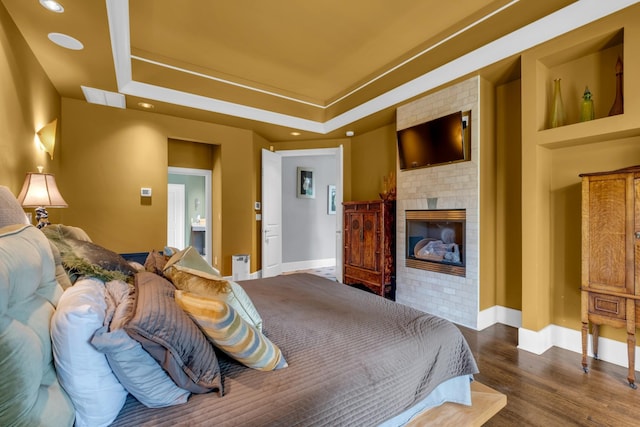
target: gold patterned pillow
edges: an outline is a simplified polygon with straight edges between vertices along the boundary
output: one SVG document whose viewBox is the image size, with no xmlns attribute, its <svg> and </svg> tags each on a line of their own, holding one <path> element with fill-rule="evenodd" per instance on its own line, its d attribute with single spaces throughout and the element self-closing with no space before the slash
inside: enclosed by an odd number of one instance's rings
<svg viewBox="0 0 640 427">
<path fill-rule="evenodd" d="M 178 305 L 199 325 L 201 329 L 214 345 L 239 362 L 247 366 L 258 370 L 269 371 L 284 368 L 288 365 L 280 349 L 256 328 L 244 320 L 231 305 L 217 299 L 209 298 L 188 292 L 177 290 L 174 295 Z"/>
<path fill-rule="evenodd" d="M 254 326 L 260 331 L 262 330 L 262 319 L 250 298 L 239 284 L 232 281 L 228 281 L 215 274 L 213 269 L 194 248 L 190 246 L 172 256 L 164 267 L 163 275 L 171 281 L 177 289 L 190 292 L 210 298 L 221 300 L 229 304 L 248 322 Z"/>
</svg>

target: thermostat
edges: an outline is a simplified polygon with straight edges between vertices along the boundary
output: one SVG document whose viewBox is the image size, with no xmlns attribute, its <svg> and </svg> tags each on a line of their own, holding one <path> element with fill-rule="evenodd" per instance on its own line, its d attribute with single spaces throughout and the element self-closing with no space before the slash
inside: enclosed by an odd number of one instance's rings
<svg viewBox="0 0 640 427">
<path fill-rule="evenodd" d="M 141 197 L 151 197 L 152 195 L 152 188 L 147 188 L 143 187 L 142 189 L 141 187 L 140 193 Z"/>
</svg>

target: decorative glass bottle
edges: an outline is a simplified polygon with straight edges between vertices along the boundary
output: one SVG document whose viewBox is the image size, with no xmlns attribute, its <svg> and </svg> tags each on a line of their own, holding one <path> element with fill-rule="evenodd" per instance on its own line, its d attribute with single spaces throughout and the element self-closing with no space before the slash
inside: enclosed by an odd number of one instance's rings
<svg viewBox="0 0 640 427">
<path fill-rule="evenodd" d="M 553 98 L 551 108 L 550 123 L 550 127 L 553 128 L 565 125 L 565 115 L 561 92 L 561 84 L 560 86 L 561 79 L 557 78 L 559 79 L 554 79 L 554 83 Z"/>
<path fill-rule="evenodd" d="M 586 85 L 581 104 L 580 113 L 580 121 L 582 122 L 591 120 L 595 119 L 594 106 L 591 92 Z"/>
<path fill-rule="evenodd" d="M 620 57 L 618 57 L 615 70 L 616 72 L 616 96 L 613 104 L 609 112 L 609 116 L 617 115 L 623 113 L 623 83 L 622 79 L 623 73 L 623 65 L 622 61 Z"/>
</svg>

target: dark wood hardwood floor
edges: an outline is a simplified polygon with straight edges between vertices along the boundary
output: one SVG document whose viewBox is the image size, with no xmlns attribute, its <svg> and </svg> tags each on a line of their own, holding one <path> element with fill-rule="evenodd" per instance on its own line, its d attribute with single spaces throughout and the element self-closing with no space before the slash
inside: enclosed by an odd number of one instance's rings
<svg viewBox="0 0 640 427">
<path fill-rule="evenodd" d="M 475 377 L 478 381 L 507 395 L 507 405 L 485 425 L 492 426 L 613 426 L 617 427 L 640 426 L 640 389 L 634 390 L 629 387 L 626 378 L 628 369 L 606 362 L 589 359 L 590 370 L 587 375 L 582 370 L 580 354 L 554 347 L 539 356 L 517 348 L 517 329 L 498 324 L 481 331 L 474 331 L 463 327 L 459 327 L 466 338 L 476 358 L 480 372 Z"/>
</svg>

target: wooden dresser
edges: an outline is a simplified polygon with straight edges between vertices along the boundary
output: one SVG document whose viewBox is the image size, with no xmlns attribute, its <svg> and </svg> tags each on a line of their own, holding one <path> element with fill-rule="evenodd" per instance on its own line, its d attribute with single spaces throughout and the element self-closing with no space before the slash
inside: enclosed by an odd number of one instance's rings
<svg viewBox="0 0 640 427">
<path fill-rule="evenodd" d="M 587 352 L 589 322 L 592 326 L 594 356 L 597 360 L 598 348 L 599 325 L 607 325 L 618 328 L 626 328 L 628 349 L 628 384 L 635 389 L 635 334 L 636 326 L 640 320 L 640 165 L 624 169 L 608 172 L 581 174 L 582 180 L 582 279 L 581 283 L 582 351 L 582 364 L 584 371 L 588 373 Z"/>
<path fill-rule="evenodd" d="M 372 201 L 344 202 L 343 215 L 344 244 L 343 263 L 343 284 L 362 284 L 377 294 L 395 300 L 395 201 L 376 200 Z"/>
</svg>

